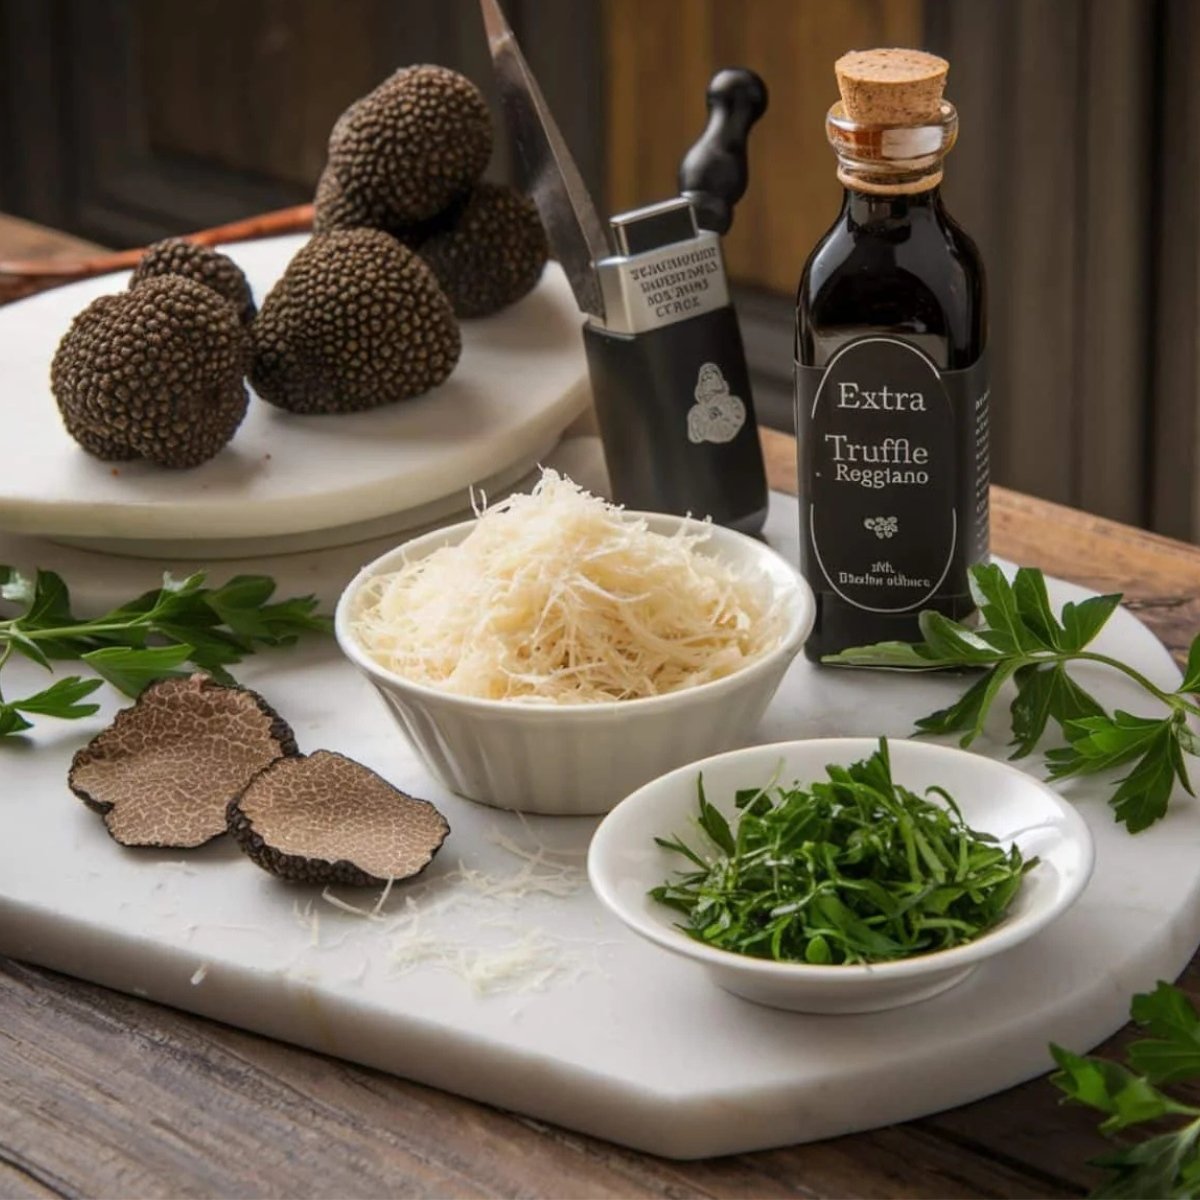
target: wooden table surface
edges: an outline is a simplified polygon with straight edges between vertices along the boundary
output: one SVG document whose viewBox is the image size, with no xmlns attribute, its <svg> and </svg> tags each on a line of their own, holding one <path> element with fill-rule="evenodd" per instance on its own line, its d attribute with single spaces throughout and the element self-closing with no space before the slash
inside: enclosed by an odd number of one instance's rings
<svg viewBox="0 0 1200 1200">
<path fill-rule="evenodd" d="M 1106 1148 L 1091 1111 L 1059 1106 L 1056 1091 L 1042 1078 L 971 1105 L 913 1122 L 822 1143 L 686 1164 L 657 1159 L 36 968 L 0 959 L 0 1197 L 302 1196 L 688 1197 L 828 1197 L 1069 1196 L 1086 1191 L 1099 1177 L 1085 1162 Z M 999 488 L 993 490 L 993 547 L 998 554 L 1103 591 L 1119 591 L 1180 660 L 1192 635 L 1200 629 L 1200 550 Z M 62 249 L 65 238 L 0 219 L 0 258 Z M 794 441 L 769 431 L 763 440 L 773 487 L 794 492 Z M 1200 967 L 1195 959 L 1184 978 L 1193 997 L 1200 996 Z M 1121 1034 L 1101 1050 L 1115 1053 L 1128 1035 Z"/>
</svg>

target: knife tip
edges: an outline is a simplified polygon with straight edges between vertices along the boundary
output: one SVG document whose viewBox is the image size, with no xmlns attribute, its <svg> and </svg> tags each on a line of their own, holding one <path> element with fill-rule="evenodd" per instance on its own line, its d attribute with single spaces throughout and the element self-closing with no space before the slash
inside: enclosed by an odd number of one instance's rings
<svg viewBox="0 0 1200 1200">
<path fill-rule="evenodd" d="M 493 47 L 512 37 L 512 31 L 497 0 L 480 0 L 480 7 L 489 44 Z"/>
</svg>

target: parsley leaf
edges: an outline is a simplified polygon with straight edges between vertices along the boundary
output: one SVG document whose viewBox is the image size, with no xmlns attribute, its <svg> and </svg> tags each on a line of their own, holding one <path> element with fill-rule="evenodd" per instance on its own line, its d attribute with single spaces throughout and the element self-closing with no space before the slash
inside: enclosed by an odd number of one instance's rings
<svg viewBox="0 0 1200 1200">
<path fill-rule="evenodd" d="M 0 565 L 0 603 L 16 606 L 16 615 L 6 616 L 0 608 L 0 668 L 17 653 L 52 671 L 54 660 L 84 661 L 101 679 L 66 678 L 23 700 L 0 700 L 0 738 L 30 729 L 29 715 L 74 719 L 93 714 L 99 706 L 81 702 L 105 681 L 132 697 L 154 680 L 202 668 L 221 682 L 234 682 L 228 668 L 263 646 L 286 646 L 306 632 L 330 632 L 332 621 L 317 612 L 317 598 L 307 595 L 270 603 L 277 586 L 268 576 L 236 576 L 220 588 L 207 588 L 205 572 L 198 572 L 178 580 L 165 574 L 162 585 L 98 616 L 84 619 L 73 614 L 68 586 L 57 573 L 39 570 L 31 579 L 12 567 Z"/>
<path fill-rule="evenodd" d="M 969 581 L 982 621 L 970 626 L 930 610 L 920 613 L 919 625 L 923 641 L 912 644 L 892 642 L 852 648 L 824 658 L 825 663 L 862 668 L 938 669 L 951 668 L 984 672 L 955 703 L 916 722 L 918 731 L 929 734 L 959 733 L 964 748 L 982 733 L 990 711 L 1010 680 L 1017 690 L 1009 709 L 1014 759 L 1034 752 L 1053 722 L 1067 744 L 1046 751 L 1051 780 L 1129 766 L 1109 797 L 1117 819 L 1136 833 L 1164 816 L 1176 783 L 1192 791 L 1184 756 L 1200 756 L 1200 735 L 1188 722 L 1200 716 L 1200 706 L 1187 698 L 1200 690 L 1200 635 L 1192 643 L 1182 685 L 1175 692 L 1166 692 L 1126 663 L 1088 649 L 1117 608 L 1122 597 L 1114 594 L 1065 603 L 1059 617 L 1052 610 L 1043 574 L 1032 568 L 1019 568 L 1011 583 L 996 565 L 972 566 Z M 1163 717 L 1145 717 L 1119 712 L 1111 715 L 1067 672 L 1071 662 L 1095 662 L 1125 674 L 1168 710 Z"/>
<path fill-rule="evenodd" d="M 1108 1136 L 1143 1123 L 1173 1117 L 1187 1118 L 1175 1129 L 1126 1146 L 1092 1161 L 1110 1175 L 1094 1197 L 1194 1197 L 1200 1194 L 1200 1109 L 1183 1103 L 1162 1091 L 1158 1085 L 1200 1078 L 1200 1017 L 1181 990 L 1160 980 L 1154 992 L 1134 996 L 1131 1007 L 1132 1019 L 1152 1036 L 1132 1043 L 1128 1050 L 1129 1067 L 1094 1056 L 1083 1057 L 1052 1044 L 1051 1051 L 1059 1069 L 1050 1079 L 1064 1094 L 1064 1101 L 1086 1105 L 1106 1115 L 1099 1129 Z"/>
</svg>

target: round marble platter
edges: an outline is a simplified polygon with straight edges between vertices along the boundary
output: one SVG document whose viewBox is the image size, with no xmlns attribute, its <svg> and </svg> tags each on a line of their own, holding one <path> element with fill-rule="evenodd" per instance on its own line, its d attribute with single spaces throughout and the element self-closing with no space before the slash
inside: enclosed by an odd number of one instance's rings
<svg viewBox="0 0 1200 1200">
<path fill-rule="evenodd" d="M 551 262 L 533 293 L 491 318 L 462 322 L 463 354 L 450 380 L 422 397 L 360 414 L 298 417 L 253 398 L 245 420 L 229 447 L 199 468 L 173 472 L 144 462 L 104 463 L 85 453 L 64 431 L 49 385 L 49 365 L 58 342 L 76 314 L 94 298 L 126 288 L 128 272 L 82 281 L 0 308 L 0 430 L 0 529 L 97 549 L 149 557 L 240 557 L 341 545 L 429 524 L 466 507 L 469 487 L 495 491 L 512 485 L 547 455 L 562 433 L 591 403 L 576 307 L 560 266 Z M 246 242 L 223 248 L 245 271 L 259 303 L 306 239 L 302 235 Z"/>
</svg>

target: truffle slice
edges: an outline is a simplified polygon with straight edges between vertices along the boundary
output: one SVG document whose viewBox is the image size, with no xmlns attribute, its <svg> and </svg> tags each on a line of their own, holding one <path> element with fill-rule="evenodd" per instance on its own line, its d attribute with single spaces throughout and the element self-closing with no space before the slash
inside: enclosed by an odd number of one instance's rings
<svg viewBox="0 0 1200 1200">
<path fill-rule="evenodd" d="M 441 66 L 419 65 L 401 69 L 341 114 L 330 136 L 327 169 L 334 174 L 341 193 L 349 202 L 375 212 L 378 227 L 401 226 L 431 218 L 477 182 L 487 165 L 492 150 L 492 132 L 487 105 L 477 87 L 462 75 Z"/>
<path fill-rule="evenodd" d="M 427 866 L 451 830 L 434 805 L 401 792 L 368 768 L 335 752 L 319 750 L 308 756 L 279 759 L 254 778 L 228 806 L 228 827 L 244 852 L 265 870 L 291 881 L 368 887 L 415 876 Z"/>
<path fill-rule="evenodd" d="M 245 688 L 218 684 L 204 674 L 164 679 L 148 686 L 133 706 L 120 711 L 112 724 L 74 755 L 68 778 L 70 789 L 91 808 L 103 815 L 109 834 L 122 845 L 194 848 L 225 832 L 227 805 L 257 773 L 279 758 L 299 753 L 291 729 L 261 696 Z"/>
<path fill-rule="evenodd" d="M 214 456 L 229 442 L 244 416 L 249 401 L 244 379 L 250 342 L 233 306 L 207 286 L 176 274 L 149 278 L 133 290 L 96 299 L 78 315 L 59 344 L 51 364 L 51 387 L 68 433 L 89 453 L 109 461 L 144 458 L 166 467 L 193 467 Z"/>
<path fill-rule="evenodd" d="M 452 227 L 420 241 L 417 247 L 422 259 L 429 265 L 458 317 L 480 317 L 492 314 L 524 297 L 538 282 L 549 254 L 546 235 L 533 202 L 514 188 L 484 182 L 477 187 L 454 220 Z"/>
<path fill-rule="evenodd" d="M 461 351 L 460 333 L 450 305 L 425 262 L 389 235 L 376 230 L 355 229 L 316 234 L 293 258 L 282 278 L 267 296 L 252 329 L 254 353 L 250 376 L 254 388 L 265 401 L 297 413 L 339 413 L 360 411 L 421 394 L 443 381 L 452 372 Z"/>
<path fill-rule="evenodd" d="M 136 288 L 148 279 L 166 275 L 176 275 L 193 280 L 211 289 L 234 305 L 243 324 L 247 324 L 255 317 L 256 307 L 250 287 L 243 272 L 231 258 L 213 249 L 190 242 L 182 238 L 171 238 L 156 243 L 148 248 L 132 275 L 129 288 Z"/>
</svg>

